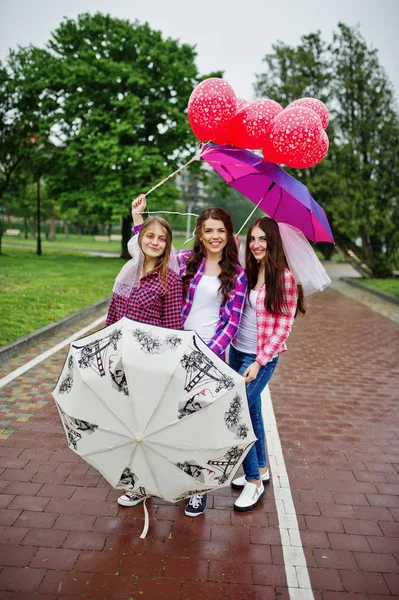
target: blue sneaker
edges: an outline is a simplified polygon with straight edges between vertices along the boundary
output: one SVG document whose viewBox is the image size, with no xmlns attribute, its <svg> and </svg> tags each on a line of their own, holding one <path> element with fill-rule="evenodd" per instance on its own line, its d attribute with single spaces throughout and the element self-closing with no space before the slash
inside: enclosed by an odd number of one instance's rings
<svg viewBox="0 0 399 600">
<path fill-rule="evenodd" d="M 203 514 L 206 510 L 207 494 L 202 495 L 195 495 L 191 496 L 187 505 L 185 509 L 185 515 L 195 517 Z"/>
</svg>

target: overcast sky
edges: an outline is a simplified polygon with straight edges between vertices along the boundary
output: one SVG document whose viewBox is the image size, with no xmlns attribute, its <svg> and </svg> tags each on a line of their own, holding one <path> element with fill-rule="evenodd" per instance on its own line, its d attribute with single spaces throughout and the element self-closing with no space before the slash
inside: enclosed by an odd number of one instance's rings
<svg viewBox="0 0 399 600">
<path fill-rule="evenodd" d="M 263 71 L 262 58 L 270 51 L 273 43 L 280 40 L 287 44 L 294 45 L 300 41 L 300 36 L 320 29 L 325 40 L 330 41 L 332 32 L 340 20 L 348 25 L 360 24 L 361 31 L 367 42 L 379 51 L 380 60 L 395 88 L 397 99 L 399 95 L 399 37 L 397 32 L 399 20 L 399 0 L 199 0 L 195 1 L 171 0 L 66 0 L 0 0 L 0 59 L 5 59 L 9 49 L 32 44 L 42 47 L 63 17 L 74 18 L 82 12 L 98 12 L 108 13 L 115 17 L 148 22 L 151 27 L 162 31 L 164 35 L 196 46 L 198 54 L 197 63 L 201 74 L 216 70 L 224 70 L 226 79 L 233 87 L 239 97 L 252 99 L 255 74 Z"/>
</svg>

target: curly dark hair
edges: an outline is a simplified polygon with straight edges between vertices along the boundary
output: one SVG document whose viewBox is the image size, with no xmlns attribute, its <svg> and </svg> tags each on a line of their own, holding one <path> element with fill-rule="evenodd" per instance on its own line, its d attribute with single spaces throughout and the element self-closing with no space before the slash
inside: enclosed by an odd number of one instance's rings
<svg viewBox="0 0 399 600">
<path fill-rule="evenodd" d="M 198 217 L 196 221 L 194 236 L 194 243 L 192 251 L 187 263 L 185 276 L 183 276 L 183 284 L 184 296 L 187 293 L 191 280 L 197 272 L 204 255 L 204 250 L 200 237 L 203 225 L 207 219 L 212 219 L 222 221 L 226 229 L 227 235 L 227 243 L 223 250 L 222 259 L 218 262 L 221 268 L 221 272 L 219 276 L 220 284 L 220 288 L 223 298 L 223 303 L 227 302 L 235 285 L 235 278 L 237 274 L 237 267 L 239 263 L 237 245 L 233 235 L 233 226 L 231 218 L 225 211 L 219 208 L 210 208 L 203 211 Z"/>
<path fill-rule="evenodd" d="M 265 283 L 266 287 L 265 308 L 268 312 L 274 315 L 281 315 L 287 313 L 287 307 L 284 301 L 284 281 L 285 277 L 284 270 L 288 267 L 277 222 L 270 218 L 264 217 L 254 221 L 251 225 L 248 231 L 246 243 L 246 272 L 248 280 L 248 284 L 247 295 L 249 296 L 251 290 L 255 288 L 257 282 L 259 269 L 259 264 L 249 248 L 252 232 L 255 227 L 259 227 L 264 232 L 267 242 L 266 259 L 264 267 L 265 271 Z M 295 317 L 298 312 L 305 315 L 305 310 L 303 290 L 301 285 L 297 285 L 298 293 L 297 307 Z"/>
</svg>

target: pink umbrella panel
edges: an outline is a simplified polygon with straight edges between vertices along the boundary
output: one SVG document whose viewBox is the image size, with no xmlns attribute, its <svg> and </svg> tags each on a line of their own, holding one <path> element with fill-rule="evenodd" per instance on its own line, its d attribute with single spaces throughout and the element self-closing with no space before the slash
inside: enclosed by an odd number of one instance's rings
<svg viewBox="0 0 399 600">
<path fill-rule="evenodd" d="M 249 199 L 269 216 L 277 221 L 287 223 L 301 230 L 308 239 L 314 242 L 334 242 L 332 232 L 323 208 L 313 199 L 307 187 L 290 175 L 277 165 L 269 162 L 252 152 L 227 145 L 216 145 L 208 144 L 203 147 L 200 157 L 206 162 L 232 187 Z"/>
</svg>

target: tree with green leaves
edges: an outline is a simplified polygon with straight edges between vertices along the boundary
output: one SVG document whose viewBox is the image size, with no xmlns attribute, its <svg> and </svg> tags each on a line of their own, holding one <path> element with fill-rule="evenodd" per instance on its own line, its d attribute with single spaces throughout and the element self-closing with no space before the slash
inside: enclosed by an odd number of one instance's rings
<svg viewBox="0 0 399 600">
<path fill-rule="evenodd" d="M 13 134 L 7 138 L 11 149 L 6 151 L 10 167 L 4 177 L 8 184 L 14 170 L 21 160 L 26 160 L 26 139 L 41 140 L 34 149 L 35 171 L 51 155 L 51 166 L 42 173 L 51 197 L 56 198 L 62 214 L 78 215 L 80 223 L 95 219 L 99 224 L 122 221 L 122 255 L 127 256 L 126 244 L 130 234 L 130 203 L 139 192 L 145 191 L 176 168 L 176 162 L 194 150 L 195 140 L 190 130 L 185 112 L 189 95 L 200 79 L 195 62 L 195 48 L 171 39 L 164 39 L 160 32 L 152 30 L 147 24 L 133 23 L 98 13 L 94 15 L 82 14 L 75 20 L 65 19 L 55 31 L 44 49 L 29 47 L 11 53 L 0 73 L 0 110 Z M 173 209 L 174 200 L 179 195 L 174 184 L 167 183 L 152 194 L 149 201 L 150 210 L 163 207 Z M 43 162 L 39 161 L 37 148 L 43 146 Z M 2 167 L 7 162 L 1 158 Z"/>
<path fill-rule="evenodd" d="M 29 46 L 10 53 L 4 64 L 0 63 L 0 202 L 5 200 L 7 190 L 17 189 L 21 191 L 27 184 L 31 178 L 37 179 L 37 173 L 39 168 L 41 178 L 48 169 L 42 166 L 47 163 L 53 144 L 50 139 L 51 135 L 51 126 L 54 120 L 54 110 L 58 109 L 55 102 L 48 103 L 48 98 L 42 93 L 47 81 L 47 71 L 49 64 L 49 57 L 48 53 L 40 49 Z M 38 238 L 38 255 L 42 252 Z"/>
<path fill-rule="evenodd" d="M 328 130 L 330 149 L 326 160 L 310 169 L 290 170 L 293 175 L 307 185 L 314 196 L 325 208 L 332 226 L 336 242 L 345 252 L 352 251 L 376 277 L 390 276 L 399 263 L 399 239 L 398 168 L 394 158 L 397 154 L 399 136 L 398 115 L 391 84 L 378 60 L 377 51 L 369 48 L 359 30 L 340 23 L 334 35 L 332 43 L 328 45 L 322 41 L 320 33 L 304 36 L 296 48 L 279 43 L 273 47 L 273 52 L 265 58 L 268 71 L 257 78 L 256 91 L 259 96 L 269 96 L 285 105 L 296 98 L 307 96 L 317 97 L 327 103 L 332 117 Z"/>
<path fill-rule="evenodd" d="M 340 24 L 334 37 L 331 49 L 335 75 L 331 86 L 336 106 L 334 113 L 334 122 L 337 143 L 336 170 L 340 178 L 340 188 L 342 201 L 335 211 L 337 215 L 340 207 L 342 242 L 345 247 L 354 247 L 349 243 L 348 228 L 344 226 L 345 215 L 341 212 L 349 209 L 352 213 L 357 235 L 361 240 L 360 250 L 357 254 L 377 277 L 390 276 L 394 268 L 399 265 L 399 183 L 397 166 L 393 164 L 397 155 L 399 134 L 399 122 L 392 87 L 378 59 L 377 51 L 369 48 L 357 29 Z"/>
<path fill-rule="evenodd" d="M 194 139 L 190 131 L 185 112 L 189 95 L 199 79 L 194 48 L 171 39 L 164 39 L 160 32 L 152 30 L 147 24 L 132 23 L 100 14 L 93 15 L 83 14 L 75 20 L 64 20 L 52 36 L 46 48 L 51 58 L 47 85 L 43 93 L 47 98 L 56 98 L 58 107 L 52 130 L 58 157 L 58 169 L 47 180 L 53 196 L 58 198 L 63 209 L 78 209 L 82 216 L 95 215 L 99 222 L 108 222 L 122 219 L 123 256 L 127 256 L 126 244 L 129 238 L 131 225 L 130 210 L 131 201 L 138 193 L 146 191 L 176 168 L 176 159 L 194 148 Z M 172 208 L 178 193 L 174 185 L 165 184 L 150 197 L 149 204 L 150 210 L 156 207 Z"/>
<path fill-rule="evenodd" d="M 255 91 L 258 97 L 269 97 L 280 103 L 284 107 L 293 101 L 303 96 L 316 97 L 323 101 L 328 101 L 329 88 L 332 76 L 329 51 L 327 43 L 321 39 L 321 31 L 302 36 L 301 43 L 296 47 L 287 45 L 282 42 L 278 42 L 272 46 L 273 51 L 265 56 L 263 60 L 266 66 L 266 72 L 256 75 Z"/>
</svg>

